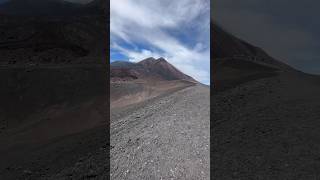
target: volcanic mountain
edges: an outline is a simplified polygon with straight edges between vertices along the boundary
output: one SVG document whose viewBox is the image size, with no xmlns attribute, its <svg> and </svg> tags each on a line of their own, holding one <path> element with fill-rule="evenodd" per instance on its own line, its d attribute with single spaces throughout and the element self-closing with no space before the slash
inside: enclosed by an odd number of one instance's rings
<svg viewBox="0 0 320 180">
<path fill-rule="evenodd" d="M 222 89 L 227 88 L 236 84 L 259 77 L 263 77 L 272 75 L 275 71 L 297 71 L 292 68 L 286 64 L 268 55 L 265 51 L 258 47 L 252 45 L 234 36 L 223 29 L 214 23 L 211 23 L 211 40 L 213 48 L 211 53 L 212 63 L 213 79 L 216 89 Z"/>
<path fill-rule="evenodd" d="M 183 73 L 176 68 L 165 60 L 164 58 L 160 58 L 156 59 L 151 57 L 146 59 L 145 59 L 137 63 L 123 62 L 116 61 L 116 62 L 111 63 L 111 67 L 110 76 L 112 81 L 116 80 L 117 79 L 145 79 L 170 80 L 184 80 L 194 82 L 196 82 L 193 78 Z"/>
<path fill-rule="evenodd" d="M 294 69 L 270 56 L 260 48 L 254 46 L 236 37 L 214 24 L 211 24 L 211 37 L 212 47 L 211 58 L 213 74 L 213 82 L 214 86 L 211 101 L 211 147 L 211 168 L 215 171 L 211 172 L 213 179 L 316 179 L 319 175 L 320 140 L 319 112 L 320 102 L 320 76 L 307 74 Z"/>
<path fill-rule="evenodd" d="M 0 64 L 62 64 L 105 63 L 105 61 L 100 59 L 101 56 L 105 56 L 104 41 L 107 35 L 107 32 L 105 24 L 106 18 L 104 11 L 106 3 L 102 1 L 96 0 L 86 4 L 76 4 L 61 0 L 12 0 L 0 5 L 0 13 L 4 15 L 0 21 L 1 28 L 0 29 Z"/>
<path fill-rule="evenodd" d="M 168 62 L 163 58 L 147 58 L 137 63 L 123 62 L 111 62 L 110 103 L 110 173 L 111 179 L 119 180 L 124 179 L 164 179 L 172 177 L 173 170 L 177 167 L 181 170 L 174 179 L 209 179 L 209 136 L 210 118 L 209 114 L 210 102 L 210 91 L 209 86 L 201 84 L 189 76 L 183 73 Z M 156 167 L 167 174 L 154 173 L 153 167 Z M 145 166 L 145 162 L 154 162 L 155 166 L 149 167 Z M 127 166 L 127 164 L 135 164 L 132 166 Z M 146 149 L 151 152 L 146 154 Z"/>
<path fill-rule="evenodd" d="M 141 61 L 137 63 L 125 62 L 117 61 L 110 64 L 110 70 L 111 90 L 110 94 L 111 102 L 111 107 L 120 107 L 135 103 L 144 101 L 158 96 L 162 94 L 168 93 L 169 91 L 173 91 L 189 86 L 199 83 L 191 77 L 183 73 L 168 62 L 164 58 L 160 58 L 156 59 L 151 57 Z"/>
</svg>

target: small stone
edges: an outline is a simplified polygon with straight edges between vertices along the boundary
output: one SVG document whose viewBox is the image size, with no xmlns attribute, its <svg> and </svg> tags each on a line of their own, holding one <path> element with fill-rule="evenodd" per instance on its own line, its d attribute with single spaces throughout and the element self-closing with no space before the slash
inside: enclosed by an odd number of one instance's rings
<svg viewBox="0 0 320 180">
<path fill-rule="evenodd" d="M 94 178 L 98 176 L 97 173 L 96 173 L 91 169 L 90 169 L 88 174 L 87 177 L 88 178 Z"/>
<path fill-rule="evenodd" d="M 32 171 L 28 170 L 24 170 L 23 173 L 27 175 L 31 175 L 32 173 Z"/>
</svg>

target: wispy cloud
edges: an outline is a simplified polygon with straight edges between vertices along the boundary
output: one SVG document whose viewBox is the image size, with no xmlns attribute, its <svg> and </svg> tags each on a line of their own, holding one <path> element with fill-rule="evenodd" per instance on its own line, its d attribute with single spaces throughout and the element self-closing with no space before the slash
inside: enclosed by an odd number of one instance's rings
<svg viewBox="0 0 320 180">
<path fill-rule="evenodd" d="M 210 18 L 210 7 L 209 0 L 182 0 L 178 1 L 160 0 L 111 0 L 111 15 L 110 20 L 111 28 L 111 51 L 116 51 L 128 57 L 129 61 L 139 61 L 150 56 L 157 57 L 164 57 L 171 63 L 185 73 L 204 83 L 209 84 L 210 80 L 210 44 L 209 40 L 210 32 L 209 26 Z"/>
</svg>

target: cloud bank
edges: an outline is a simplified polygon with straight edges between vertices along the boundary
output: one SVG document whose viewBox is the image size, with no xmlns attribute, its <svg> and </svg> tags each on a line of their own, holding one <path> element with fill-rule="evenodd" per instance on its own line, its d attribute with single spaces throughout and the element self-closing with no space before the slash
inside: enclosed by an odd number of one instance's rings
<svg viewBox="0 0 320 180">
<path fill-rule="evenodd" d="M 110 30 L 111 41 L 110 43 L 111 61 L 120 60 L 126 60 L 136 62 L 148 57 L 152 56 L 156 58 L 163 57 L 183 72 L 191 76 L 202 83 L 210 84 L 210 0 L 181 0 L 177 1 L 165 0 L 110 0 Z"/>
</svg>

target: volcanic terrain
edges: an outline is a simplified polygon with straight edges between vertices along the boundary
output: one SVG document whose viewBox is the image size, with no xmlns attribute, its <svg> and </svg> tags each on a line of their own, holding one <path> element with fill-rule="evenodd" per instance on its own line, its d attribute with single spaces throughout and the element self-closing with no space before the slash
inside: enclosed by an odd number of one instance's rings
<svg viewBox="0 0 320 180">
<path fill-rule="evenodd" d="M 192 78 L 184 74 L 177 69 L 169 63 L 163 58 L 156 59 L 152 58 L 148 58 L 136 63 L 132 63 L 128 62 L 118 61 L 111 63 L 110 78 L 110 102 L 111 108 L 117 107 L 120 108 L 132 104 L 144 101 L 151 98 L 158 96 L 162 94 L 196 84 L 197 82 Z"/>
<path fill-rule="evenodd" d="M 102 1 L 98 0 L 86 5 L 79 5 L 59 0 L 12 0 L 0 5 L 0 72 L 1 76 L 0 85 L 0 179 L 62 179 L 66 178 L 77 179 L 92 177 L 107 177 L 107 149 L 106 138 L 108 128 L 106 124 L 108 111 L 107 92 L 107 72 L 105 40 L 107 36 L 105 7 L 96 5 Z M 99 156 L 100 162 L 92 162 Z"/>
<path fill-rule="evenodd" d="M 110 76 L 111 80 L 110 89 L 111 106 L 110 127 L 111 151 L 110 158 L 111 167 L 110 171 L 112 179 L 209 179 L 209 109 L 210 103 L 209 98 L 210 94 L 209 87 L 198 82 L 189 76 L 184 74 L 164 59 L 148 58 L 137 63 L 121 62 L 115 62 L 111 63 L 111 67 Z"/>
<path fill-rule="evenodd" d="M 214 179 L 319 179 L 320 175 L 320 140 L 320 128 L 319 124 L 320 114 L 320 76 L 307 74 L 294 69 L 287 65 L 271 57 L 261 49 L 245 42 L 233 36 L 216 25 L 211 23 L 211 34 L 213 45 L 211 56 L 214 73 L 213 79 L 214 89 L 212 93 L 211 116 L 211 174 Z"/>
</svg>

